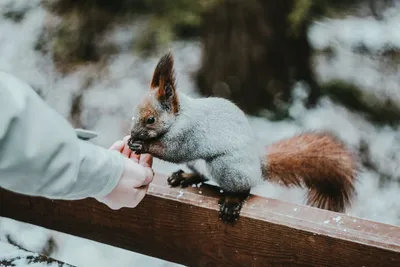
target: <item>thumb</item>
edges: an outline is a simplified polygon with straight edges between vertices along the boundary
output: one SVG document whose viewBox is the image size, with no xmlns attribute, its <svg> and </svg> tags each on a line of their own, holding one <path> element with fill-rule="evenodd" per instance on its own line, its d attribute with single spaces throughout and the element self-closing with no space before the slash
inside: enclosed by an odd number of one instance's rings
<svg viewBox="0 0 400 267">
<path fill-rule="evenodd" d="M 151 168 L 153 164 L 153 157 L 149 154 L 142 154 L 140 158 L 140 164 L 145 167 L 149 167 Z"/>
<path fill-rule="evenodd" d="M 145 167 L 145 179 L 143 183 L 143 185 L 148 185 L 153 181 L 154 177 L 154 173 L 153 169 L 149 167 Z"/>
</svg>

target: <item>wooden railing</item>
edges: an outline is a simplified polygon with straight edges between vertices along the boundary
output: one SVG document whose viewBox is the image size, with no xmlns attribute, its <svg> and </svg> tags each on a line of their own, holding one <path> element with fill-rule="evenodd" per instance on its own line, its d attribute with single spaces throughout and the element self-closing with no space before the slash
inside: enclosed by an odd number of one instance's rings
<svg viewBox="0 0 400 267">
<path fill-rule="evenodd" d="M 157 175 L 144 200 L 134 209 L 123 209 L 114 211 L 92 199 L 77 201 L 55 201 L 42 198 L 23 196 L 0 189 L 0 216 L 14 219 L 97 241 L 155 257 L 189 266 L 336 266 L 400 267 L 400 227 L 374 222 L 310 207 L 292 204 L 272 199 L 252 196 L 244 206 L 239 220 L 233 225 L 225 225 L 217 218 L 218 207 L 217 202 L 218 188 L 203 184 L 202 188 L 171 188 L 167 185 L 165 176 Z"/>
</svg>

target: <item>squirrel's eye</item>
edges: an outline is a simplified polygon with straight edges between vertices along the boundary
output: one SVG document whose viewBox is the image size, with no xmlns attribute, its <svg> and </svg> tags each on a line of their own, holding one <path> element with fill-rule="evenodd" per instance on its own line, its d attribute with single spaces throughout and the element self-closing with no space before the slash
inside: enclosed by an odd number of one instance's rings
<svg viewBox="0 0 400 267">
<path fill-rule="evenodd" d="M 155 118 L 153 117 L 149 117 L 149 119 L 148 117 L 146 121 L 147 123 L 148 124 L 153 124 L 155 122 Z"/>
</svg>

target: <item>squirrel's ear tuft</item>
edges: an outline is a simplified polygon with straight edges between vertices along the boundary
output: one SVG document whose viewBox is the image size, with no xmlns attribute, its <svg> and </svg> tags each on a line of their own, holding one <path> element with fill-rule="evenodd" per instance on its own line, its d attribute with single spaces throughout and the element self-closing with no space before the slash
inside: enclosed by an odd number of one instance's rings
<svg viewBox="0 0 400 267">
<path fill-rule="evenodd" d="M 154 71 L 152 80 L 150 86 L 152 89 L 159 88 L 163 89 L 165 88 L 160 88 L 169 85 L 174 89 L 175 89 L 175 77 L 174 64 L 174 60 L 173 56 L 171 52 L 169 52 L 160 58 L 160 59 Z"/>
<path fill-rule="evenodd" d="M 170 51 L 160 58 L 160 59 L 154 71 L 153 77 L 150 86 L 151 90 L 158 90 L 156 95 L 158 100 L 166 110 L 170 110 L 175 113 L 179 112 L 179 107 L 178 98 L 176 94 L 175 69 L 174 71 L 174 60 Z"/>
</svg>

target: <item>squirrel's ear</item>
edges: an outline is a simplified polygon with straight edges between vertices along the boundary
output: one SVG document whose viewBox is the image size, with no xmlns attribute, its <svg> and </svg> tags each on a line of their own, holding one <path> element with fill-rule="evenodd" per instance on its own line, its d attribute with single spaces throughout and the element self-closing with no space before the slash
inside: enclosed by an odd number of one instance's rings
<svg viewBox="0 0 400 267">
<path fill-rule="evenodd" d="M 177 97 L 175 92 L 176 88 L 175 74 L 174 65 L 174 60 L 172 54 L 169 52 L 160 58 L 160 59 L 154 71 L 153 77 L 150 86 L 151 90 L 157 90 L 157 97 L 159 101 L 163 103 L 163 105 L 177 112 L 178 108 L 178 104 Z"/>
<path fill-rule="evenodd" d="M 168 85 L 172 87 L 173 91 L 175 88 L 175 81 L 174 60 L 172 54 L 169 52 L 160 58 L 160 59 L 154 71 L 152 80 L 150 86 L 151 89 L 155 89 L 158 88 L 164 90 L 164 87 Z"/>
</svg>

